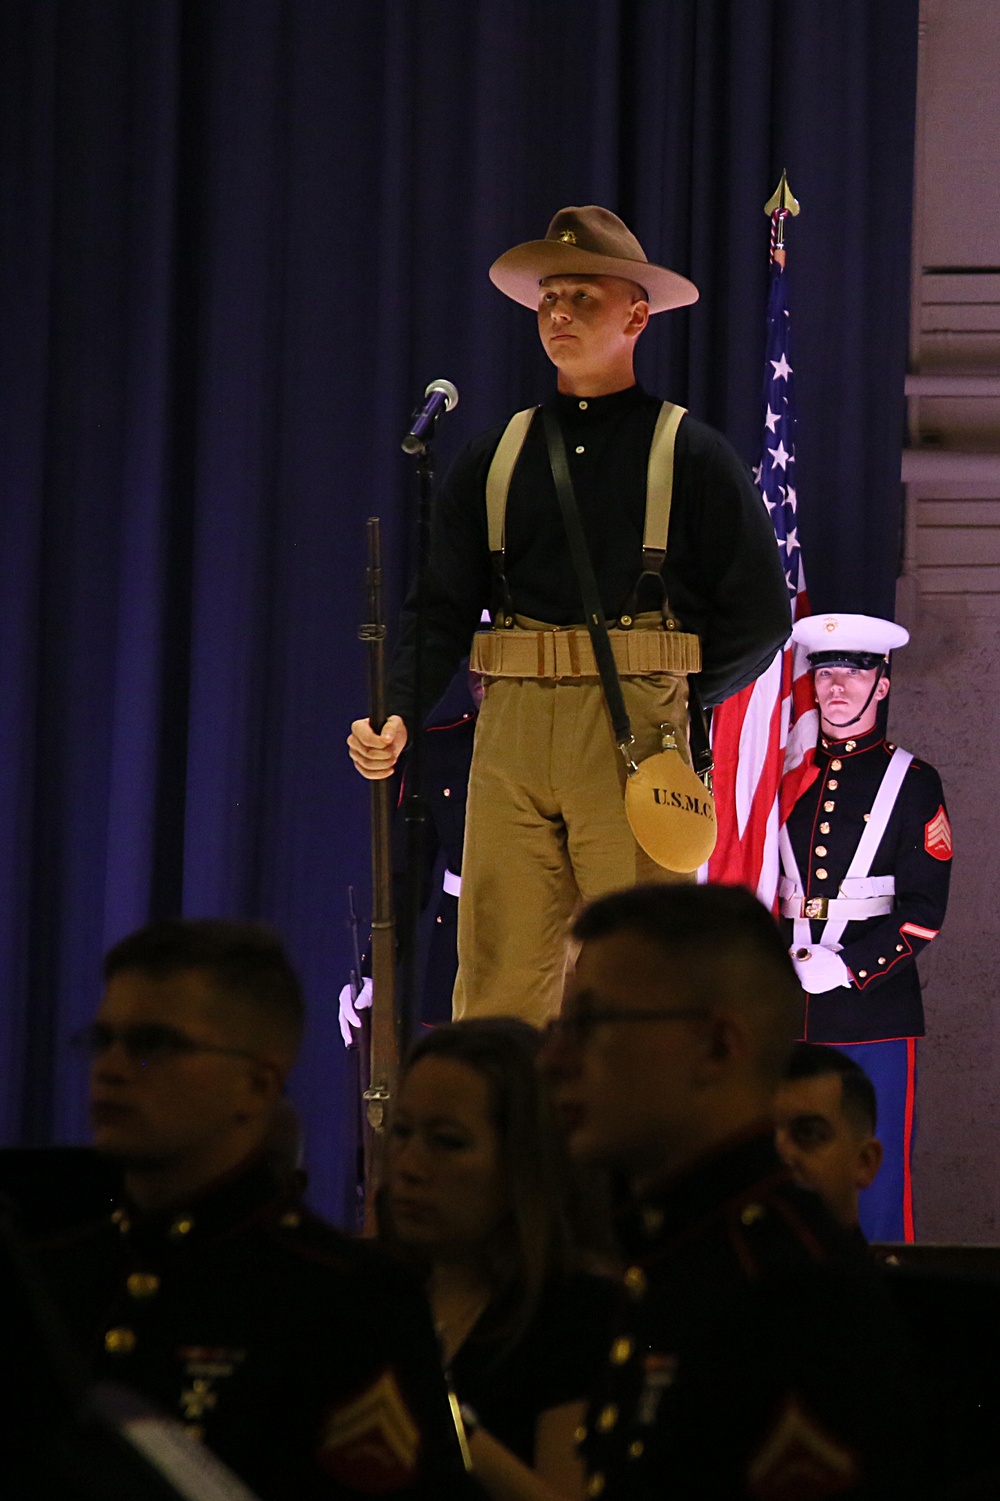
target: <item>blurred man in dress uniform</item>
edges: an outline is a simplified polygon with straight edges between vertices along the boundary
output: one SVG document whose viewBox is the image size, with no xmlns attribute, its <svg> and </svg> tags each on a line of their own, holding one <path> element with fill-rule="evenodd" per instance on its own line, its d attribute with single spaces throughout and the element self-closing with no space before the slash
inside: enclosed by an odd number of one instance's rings
<svg viewBox="0 0 1000 1501">
<path fill-rule="evenodd" d="M 873 1185 L 861 1195 L 861 1226 L 871 1241 L 897 1241 L 914 1239 L 911 1164 L 915 1112 L 916 1040 L 925 1030 L 916 958 L 937 935 L 944 921 L 951 872 L 952 834 L 939 776 L 933 768 L 885 739 L 878 707 L 889 691 L 889 652 L 906 644 L 909 633 L 894 623 L 863 615 L 829 614 L 810 616 L 794 625 L 793 639 L 807 650 L 821 718 L 813 779 L 800 796 L 781 835 L 780 905 L 795 967 L 806 996 L 803 1037 L 814 1043 L 834 1043 L 857 1061 L 875 1084 L 884 1163 Z"/>
<path fill-rule="evenodd" d="M 35 1246 L 36 1258 L 95 1378 L 132 1388 L 187 1425 L 266 1501 L 324 1501 L 375 1494 L 432 1500 L 465 1493 L 466 1484 L 450 1420 L 433 1330 L 421 1292 L 370 1248 L 349 1241 L 301 1206 L 301 1178 L 282 1136 L 281 1091 L 298 1049 L 303 1010 L 298 981 L 274 935 L 246 923 L 172 920 L 140 931 L 121 941 L 105 959 L 105 997 L 80 1042 L 91 1059 L 90 1108 L 95 1145 L 124 1167 L 125 1194 L 111 1215 Z"/>
<path fill-rule="evenodd" d="M 861 1496 L 877 1501 L 916 1495 L 910 1447 L 912 1414 L 902 1349 L 885 1289 L 857 1240 L 837 1224 L 818 1194 L 797 1185 L 777 1155 L 770 1107 L 792 1045 L 801 995 L 780 933 L 769 912 L 743 887 L 643 886 L 605 897 L 584 911 L 574 929 L 581 946 L 562 1009 L 542 1056 L 575 1158 L 621 1173 L 635 1201 L 619 1226 L 626 1268 L 605 1380 L 590 1403 L 583 1442 L 589 1496 L 614 1501 L 743 1501 L 802 1501 Z"/>
<path fill-rule="evenodd" d="M 424 664 L 428 701 L 439 695 L 473 641 L 472 665 L 487 679 L 470 780 L 459 921 L 455 1016 L 513 1013 L 540 1025 L 558 1009 L 565 975 L 568 925 L 580 902 L 636 881 L 681 879 L 661 869 L 635 841 L 622 802 L 625 774 L 601 688 L 580 587 L 550 465 L 545 421 L 559 433 L 604 616 L 609 624 L 637 761 L 661 750 L 664 727 L 673 730 L 687 758 L 689 684 L 709 707 L 751 682 L 765 669 L 790 630 L 788 595 L 766 509 L 745 467 L 723 436 L 635 384 L 634 348 L 651 315 L 693 303 L 699 293 L 686 277 L 650 262 L 630 229 L 609 210 L 592 205 L 559 210 L 543 238 L 515 246 L 496 261 L 489 274 L 500 291 L 535 313 L 540 341 L 558 373 L 557 394 L 465 445 L 437 495 L 430 550 Z M 390 719 L 377 737 L 366 720 L 354 721 L 348 743 L 356 767 L 367 778 L 389 777 L 406 740 L 412 707 L 416 623 L 413 597 L 406 606 L 389 689 Z M 490 608 L 495 629 L 475 635 L 484 608 Z"/>
</svg>

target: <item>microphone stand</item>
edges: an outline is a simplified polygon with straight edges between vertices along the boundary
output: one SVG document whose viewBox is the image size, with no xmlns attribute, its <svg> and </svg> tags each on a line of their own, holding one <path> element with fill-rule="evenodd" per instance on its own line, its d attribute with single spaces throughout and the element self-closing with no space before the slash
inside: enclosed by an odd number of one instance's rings
<svg viewBox="0 0 1000 1501">
<path fill-rule="evenodd" d="M 426 842 L 426 804 L 423 792 L 423 753 L 425 705 L 424 674 L 424 649 L 432 492 L 434 475 L 432 449 L 436 420 L 430 427 L 415 454 L 417 503 L 415 618 L 411 728 L 412 732 L 406 766 L 403 810 L 407 834 L 407 853 L 402 941 L 402 990 L 398 1016 L 400 1053 L 404 1055 L 411 1038 L 419 1000 L 419 968 L 418 937 Z"/>
</svg>

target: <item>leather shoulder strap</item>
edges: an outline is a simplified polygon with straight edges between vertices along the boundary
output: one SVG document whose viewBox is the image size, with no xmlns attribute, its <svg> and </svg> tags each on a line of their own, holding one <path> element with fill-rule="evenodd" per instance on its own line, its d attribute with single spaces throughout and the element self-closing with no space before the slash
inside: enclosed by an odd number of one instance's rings
<svg viewBox="0 0 1000 1501">
<path fill-rule="evenodd" d="M 489 469 L 486 482 L 486 501 L 490 553 L 502 553 L 504 548 L 505 519 L 508 495 L 513 472 L 537 409 L 533 407 L 517 413 L 512 417 L 501 438 Z"/>
<path fill-rule="evenodd" d="M 631 754 L 634 742 L 593 565 L 580 519 L 570 474 L 563 435 L 557 419 L 550 410 L 544 410 L 543 420 L 551 470 L 580 591 L 588 629 L 616 742 L 625 758 L 627 768 L 633 773 L 637 768 Z"/>
<path fill-rule="evenodd" d="M 673 489 L 675 442 L 679 424 L 686 411 L 684 407 L 663 401 L 656 423 L 650 449 L 647 470 L 647 491 L 643 543 L 644 553 L 652 552 L 666 555 Z"/>
</svg>

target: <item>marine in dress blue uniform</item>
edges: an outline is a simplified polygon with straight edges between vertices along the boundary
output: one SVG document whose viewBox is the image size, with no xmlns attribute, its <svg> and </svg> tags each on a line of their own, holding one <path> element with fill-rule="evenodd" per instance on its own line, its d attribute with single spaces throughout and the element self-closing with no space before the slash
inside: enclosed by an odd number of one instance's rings
<svg viewBox="0 0 1000 1501">
<path fill-rule="evenodd" d="M 465 662 L 427 721 L 423 752 L 422 781 L 427 820 L 424 851 L 425 865 L 418 942 L 419 984 L 417 1014 L 418 1029 L 452 1021 L 452 995 L 458 968 L 457 931 L 468 787 L 478 709 L 479 679 L 470 675 Z M 399 816 L 393 830 L 397 912 L 403 910 L 407 844 L 405 820 Z"/>
<path fill-rule="evenodd" d="M 415 1282 L 370 1245 L 352 1242 L 309 1212 L 300 1201 L 301 1185 L 261 1158 L 188 1202 L 161 1213 L 143 1213 L 124 1197 L 110 1215 L 35 1244 L 34 1257 L 94 1378 L 131 1388 L 186 1425 L 266 1501 L 339 1501 L 374 1494 L 416 1501 L 468 1498 L 474 1492 L 462 1469 L 426 1304 Z"/>
<path fill-rule="evenodd" d="M 937 935 L 944 921 L 952 858 L 952 835 L 940 779 L 934 768 L 888 742 L 878 723 L 878 704 L 888 691 L 888 652 L 907 642 L 909 633 L 893 623 L 857 614 L 816 615 L 796 623 L 792 637 L 808 651 L 821 714 L 813 777 L 793 807 L 782 842 L 781 911 L 806 999 L 802 1036 L 809 1041 L 835 1044 L 857 1060 L 875 1083 L 885 1162 L 874 1184 L 862 1194 L 861 1225 L 870 1240 L 913 1240 L 914 1234 L 910 1168 L 914 1126 L 916 1040 L 926 1032 L 916 958 Z"/>
<path fill-rule="evenodd" d="M 705 1157 L 625 1216 L 619 1227 L 626 1268 L 604 1379 L 595 1391 L 579 1440 L 587 1468 L 586 1496 L 611 1501 L 658 1501 L 671 1495 L 689 1501 L 814 1501 L 835 1497 L 874 1501 L 916 1496 L 919 1464 L 904 1347 L 889 1300 L 861 1247 L 830 1216 L 817 1194 L 797 1185 L 777 1157 L 772 1131 L 750 1128 Z"/>
<path fill-rule="evenodd" d="M 468 785 L 481 690 L 477 676 L 469 673 L 466 660 L 425 722 L 422 775 L 422 793 L 426 816 L 420 916 L 417 935 L 418 973 L 417 1030 L 451 1021 L 453 991 L 458 968 L 457 930 Z M 402 815 L 405 780 L 404 770 L 392 828 L 393 891 L 396 914 L 405 911 L 407 850 L 407 825 Z M 365 978 L 360 995 L 353 997 L 350 985 L 344 986 L 339 997 L 341 1033 L 346 1047 L 351 1047 L 362 1022 L 357 1012 L 371 1006 L 371 979 Z"/>
</svg>

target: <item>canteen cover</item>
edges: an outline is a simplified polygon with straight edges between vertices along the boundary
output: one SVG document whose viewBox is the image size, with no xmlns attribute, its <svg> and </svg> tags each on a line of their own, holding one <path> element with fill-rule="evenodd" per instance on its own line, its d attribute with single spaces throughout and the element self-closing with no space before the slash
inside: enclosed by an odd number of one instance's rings
<svg viewBox="0 0 1000 1501">
<path fill-rule="evenodd" d="M 626 815 L 635 838 L 644 851 L 661 867 L 679 873 L 693 873 L 709 858 L 716 845 L 717 829 L 714 797 L 675 749 L 667 749 L 640 762 L 637 771 L 628 777 L 625 790 Z"/>
</svg>

